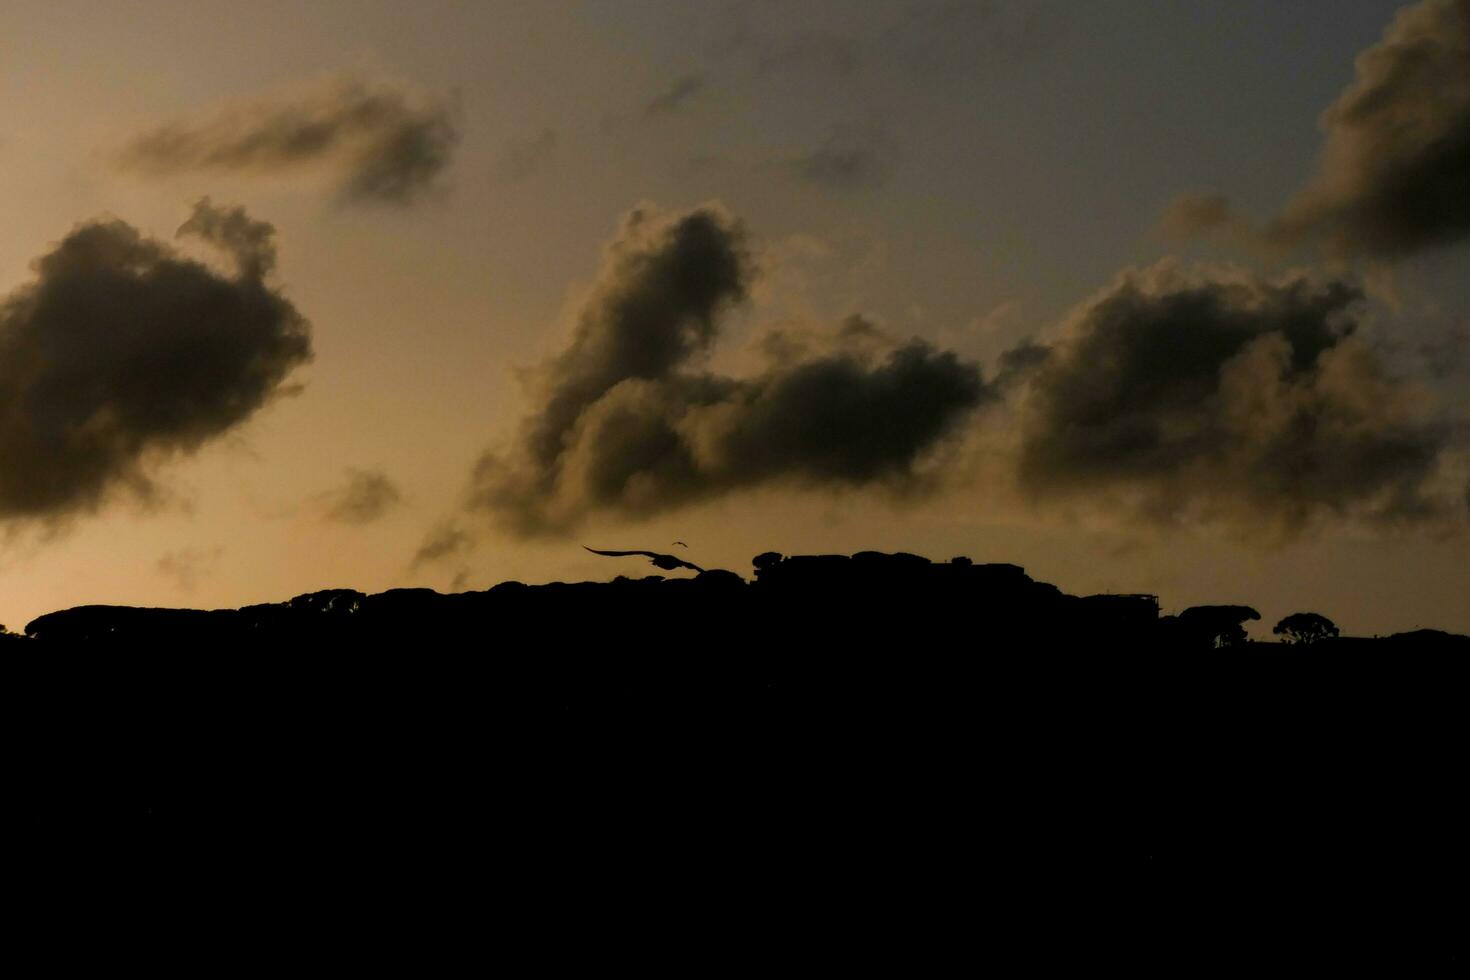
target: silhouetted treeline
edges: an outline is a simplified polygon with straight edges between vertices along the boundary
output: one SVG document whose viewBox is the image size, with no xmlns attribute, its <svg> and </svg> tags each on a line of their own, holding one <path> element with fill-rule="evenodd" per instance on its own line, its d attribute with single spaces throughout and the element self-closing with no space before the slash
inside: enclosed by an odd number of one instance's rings
<svg viewBox="0 0 1470 980">
<path fill-rule="evenodd" d="M 956 936 L 1041 963 L 1257 964 L 1327 961 L 1446 964 L 1464 952 L 1467 811 L 1462 798 L 1470 639 L 1425 631 L 1380 639 L 1330 638 L 1305 646 L 1231 642 L 1253 609 L 1211 605 L 1164 617 L 1153 595 L 1070 596 L 1010 565 L 868 553 L 847 556 L 758 556 L 751 582 L 731 572 L 538 586 L 508 583 L 477 593 L 323 591 L 276 604 L 217 611 L 83 607 L 43 616 L 4 640 L 5 712 L 18 766 L 12 811 L 33 851 L 60 866 L 82 861 L 160 902 L 225 879 L 239 898 L 304 915 L 329 891 L 332 914 L 372 920 L 391 904 L 401 931 L 482 914 L 525 933 L 647 909 L 661 934 L 697 942 L 716 923 L 741 923 L 752 951 L 794 934 L 875 965 L 940 966 Z"/>
<path fill-rule="evenodd" d="M 674 580 L 655 575 L 637 579 L 531 586 L 509 581 L 486 591 L 444 595 L 428 589 L 399 589 L 372 595 L 342 588 L 305 594 L 284 602 L 210 611 L 86 605 L 42 616 L 27 624 L 24 634 L 0 634 L 8 642 L 36 641 L 33 650 L 176 649 L 199 643 L 218 648 L 393 640 L 418 643 L 459 642 L 495 620 L 529 627 L 549 616 L 562 628 L 586 628 L 593 623 L 626 624 L 651 639 L 686 622 L 695 632 L 653 645 L 693 653 L 720 639 L 696 624 L 707 616 L 727 616 L 741 630 L 773 629 L 785 640 L 840 634 L 860 618 L 862 635 L 900 631 L 919 641 L 935 640 L 932 631 L 955 627 L 962 610 L 983 620 L 968 625 L 982 642 L 1039 645 L 1065 643 L 1088 649 L 1141 652 L 1200 652 L 1238 641 L 1237 655 L 1263 652 L 1263 646 L 1248 644 L 1241 623 L 1260 616 L 1244 605 L 1196 606 L 1176 616 L 1161 616 L 1158 598 L 1149 594 L 1071 596 L 1052 585 L 1033 581 L 1018 565 L 974 563 L 964 557 L 940 564 L 916 555 L 867 552 L 854 555 L 784 556 L 772 552 L 756 557 L 753 582 L 723 569 Z M 1439 652 L 1465 649 L 1470 639 L 1429 629 L 1385 638 L 1336 638 L 1315 653 L 1365 650 Z M 1268 644 L 1273 657 L 1283 653 L 1275 644 Z"/>
</svg>

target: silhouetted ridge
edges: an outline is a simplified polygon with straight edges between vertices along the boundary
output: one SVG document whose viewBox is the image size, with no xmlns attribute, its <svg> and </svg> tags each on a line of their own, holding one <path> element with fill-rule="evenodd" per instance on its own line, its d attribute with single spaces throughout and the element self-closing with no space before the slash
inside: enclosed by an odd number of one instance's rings
<svg viewBox="0 0 1470 980">
<path fill-rule="evenodd" d="M 531 920 L 561 922 L 569 901 L 620 910 L 644 891 L 678 899 L 660 915 L 660 929 L 760 918 L 886 936 L 922 936 L 937 923 L 980 920 L 1026 954 L 1167 963 L 1255 963 L 1285 940 L 1315 964 L 1331 951 L 1358 964 L 1442 963 L 1464 952 L 1465 899 L 1440 899 L 1441 884 L 1466 881 L 1469 814 L 1461 794 L 1470 639 L 1432 631 L 1290 644 L 1239 642 L 1249 606 L 1202 606 L 1164 617 L 1154 595 L 1071 596 L 1012 565 L 879 554 L 792 556 L 758 555 L 750 582 L 729 571 L 534 586 L 510 581 L 481 592 L 323 590 L 278 603 L 215 611 L 86 606 L 41 616 L 5 644 L 3 703 L 23 771 L 11 782 L 22 842 L 59 834 L 51 860 L 122 863 L 122 880 L 191 895 L 183 877 L 202 865 L 262 903 L 304 901 L 282 885 L 303 869 L 346 885 L 341 915 L 371 914 L 375 895 L 415 896 L 413 914 L 434 922 L 480 913 L 465 891 L 492 893 Z"/>
<path fill-rule="evenodd" d="M 321 590 L 278 603 L 215 611 L 85 606 L 44 615 L 28 624 L 24 633 L 43 646 L 213 643 L 236 644 L 413 639 L 413 643 L 452 642 L 495 621 L 510 623 L 547 615 L 572 638 L 584 615 L 617 619 L 633 608 L 670 625 L 708 615 L 728 617 L 736 630 L 806 619 L 806 627 L 840 635 L 846 628 L 833 617 L 857 612 L 865 616 L 863 632 L 914 631 L 913 641 L 937 640 L 940 628 L 967 628 L 966 617 L 982 616 L 986 643 L 1021 644 L 1025 649 L 1071 644 L 1136 652 L 1193 651 L 1248 644 L 1243 623 L 1261 618 L 1253 608 L 1236 605 L 1197 606 L 1161 618 L 1158 596 L 1142 594 L 1068 595 L 1055 586 L 1033 580 L 1019 565 L 974 562 L 965 557 L 938 563 L 914 554 L 867 551 L 850 555 L 782 555 L 771 551 L 755 557 L 752 582 L 726 570 L 702 571 L 692 578 L 618 578 L 612 581 L 536 585 L 508 582 L 482 592 L 443 594 L 427 589 L 399 589 L 375 595 L 344 589 Z M 1445 650 L 1470 643 L 1470 639 L 1428 629 L 1391 638 L 1396 647 L 1423 645 Z M 1389 642 L 1334 637 L 1324 641 L 1325 649 Z M 594 552 L 600 554 L 670 558 L 653 552 Z M 673 558 L 678 567 L 697 567 Z"/>
</svg>

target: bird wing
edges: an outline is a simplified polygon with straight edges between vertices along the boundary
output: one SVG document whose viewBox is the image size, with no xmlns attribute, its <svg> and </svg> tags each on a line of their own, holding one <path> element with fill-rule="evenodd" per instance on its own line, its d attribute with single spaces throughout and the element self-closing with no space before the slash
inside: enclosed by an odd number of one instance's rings
<svg viewBox="0 0 1470 980">
<path fill-rule="evenodd" d="M 686 568 L 701 574 L 705 571 L 702 567 L 673 555 L 644 550 L 618 551 L 593 549 L 584 545 L 584 549 L 599 556 L 618 557 L 638 556 L 649 558 L 657 567 L 667 570 L 672 570 L 676 568 Z"/>
<path fill-rule="evenodd" d="M 658 553 L 647 551 L 621 551 L 599 550 L 584 546 L 584 550 L 601 556 L 616 557 L 637 556 L 646 557 L 651 559 L 660 557 Z"/>
</svg>

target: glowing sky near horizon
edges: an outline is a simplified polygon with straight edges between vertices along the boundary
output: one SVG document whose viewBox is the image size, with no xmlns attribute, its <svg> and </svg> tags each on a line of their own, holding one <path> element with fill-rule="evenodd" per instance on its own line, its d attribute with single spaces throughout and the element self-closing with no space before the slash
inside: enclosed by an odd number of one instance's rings
<svg viewBox="0 0 1470 980">
<path fill-rule="evenodd" d="M 231 607 L 327 588 L 484 588 L 502 580 L 581 580 L 649 570 L 590 556 L 580 547 L 666 549 L 680 539 L 695 562 L 747 572 L 754 554 L 896 550 L 1015 563 L 1070 592 L 1154 592 L 1168 611 L 1201 602 L 1248 602 L 1267 622 L 1310 608 L 1363 635 L 1430 626 L 1470 633 L 1470 507 L 1465 472 L 1470 298 L 1460 224 L 1415 219 L 1414 200 L 1366 186 L 1380 173 L 1470 188 L 1470 158 L 1357 160 L 1323 119 L 1405 6 L 1447 37 L 1444 72 L 1459 72 L 1458 2 L 1224 0 L 785 2 L 173 2 L 8 2 L 0 10 L 0 303 L 0 445 L 23 474 L 0 482 L 0 619 L 14 630 L 39 613 L 86 603 Z M 644 265 L 682 260 L 666 235 L 695 213 L 714 214 L 711 247 L 744 250 L 738 283 L 712 298 L 713 334 L 656 371 L 615 345 L 656 335 L 669 293 Z M 205 268 L 221 306 L 148 299 L 145 333 L 118 310 L 135 295 L 116 278 L 149 275 L 105 257 L 70 278 L 36 263 L 96 219 L 114 219 L 169 250 L 156 269 Z M 1354 285 L 1352 340 L 1304 340 L 1293 316 L 1340 328 L 1339 307 L 1272 291 L 1296 276 Z M 1229 348 L 1200 354 L 1201 383 L 1145 397 L 1143 344 L 1176 364 L 1211 336 Z M 647 466 L 611 451 L 615 409 L 684 443 Z M 309 322 L 311 360 L 293 356 L 288 321 L 197 313 L 277 295 Z M 199 331 L 221 330 L 219 381 L 179 391 L 151 372 L 199 369 Z M 1316 434 L 1288 461 L 1255 435 L 1273 411 Z M 953 357 L 981 380 L 917 417 Z M 1046 366 L 1002 385 L 1005 354 L 1028 342 L 1052 350 Z M 204 197 L 245 223 L 176 236 Z M 1145 458 L 1106 454 L 1142 424 L 1163 447 Z M 1300 379 L 1271 357 L 1278 334 L 1287 352 L 1328 351 Z M 1072 436 L 1112 410 L 1132 414 L 1083 446 Z M 913 374 L 885 373 L 892 352 L 916 339 Z M 1413 124 L 1459 133 L 1459 104 Z M 40 285 L 54 286 L 58 313 L 21 308 Z M 264 221 L 275 264 L 252 279 L 258 237 Z M 555 451 L 536 449 L 526 419 L 554 434 Z M 883 396 L 895 403 L 877 421 L 858 409 Z M 471 475 L 489 453 L 508 475 Z M 85 286 L 108 303 L 66 305 Z M 654 296 L 629 314 L 620 296 Z M 1107 375 L 1107 358 L 1139 358 Z"/>
</svg>

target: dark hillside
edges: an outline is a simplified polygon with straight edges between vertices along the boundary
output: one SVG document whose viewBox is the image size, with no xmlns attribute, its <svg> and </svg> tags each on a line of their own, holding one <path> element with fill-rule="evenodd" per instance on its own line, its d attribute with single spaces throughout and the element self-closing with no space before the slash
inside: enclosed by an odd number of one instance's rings
<svg viewBox="0 0 1470 980">
<path fill-rule="evenodd" d="M 1244 607 L 1205 607 L 1162 619 L 1154 596 L 1070 596 L 1010 566 L 866 553 L 850 556 L 759 557 L 751 583 L 729 572 L 541 586 L 506 583 L 481 593 L 324 591 L 275 604 L 212 612 L 86 606 L 40 617 L 6 642 L 4 698 L 16 772 L 11 813 L 32 857 L 55 865 L 101 862 L 141 901 L 170 901 L 223 880 L 243 903 L 364 922 L 407 893 L 417 897 L 397 930 L 480 915 L 511 931 L 646 909 L 662 929 L 692 940 L 718 925 L 745 922 L 751 951 L 791 930 L 912 967 L 941 952 L 923 938 L 933 929 L 1080 962 L 1259 963 L 1267 948 L 1289 939 L 1294 963 L 1339 958 L 1444 964 L 1464 953 L 1466 681 L 1470 639 L 1439 633 L 1216 648 L 1217 636 Z"/>
</svg>

